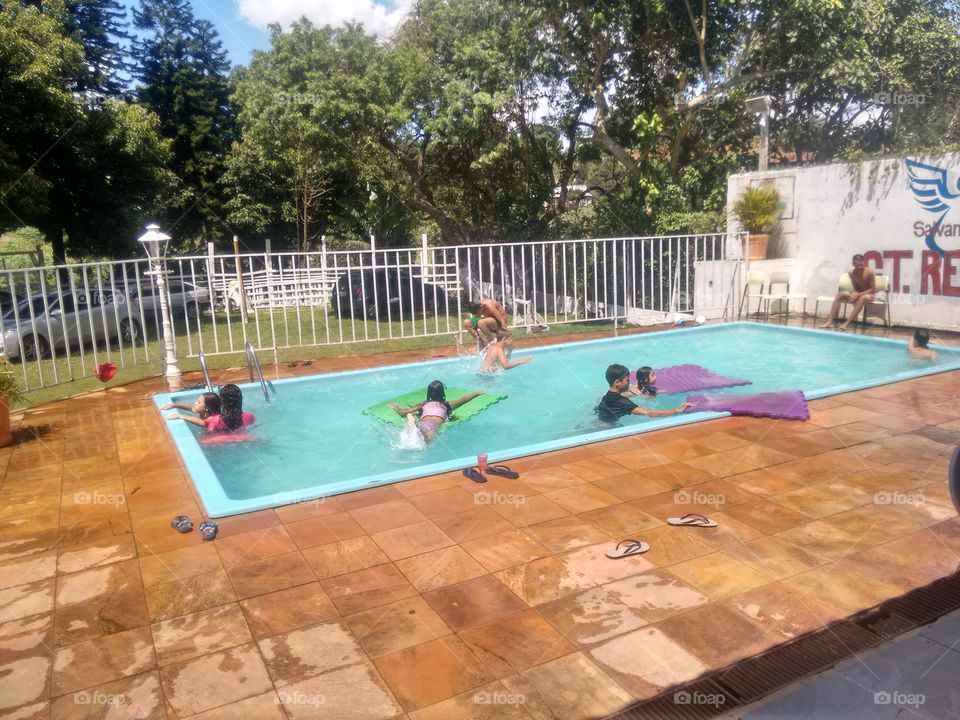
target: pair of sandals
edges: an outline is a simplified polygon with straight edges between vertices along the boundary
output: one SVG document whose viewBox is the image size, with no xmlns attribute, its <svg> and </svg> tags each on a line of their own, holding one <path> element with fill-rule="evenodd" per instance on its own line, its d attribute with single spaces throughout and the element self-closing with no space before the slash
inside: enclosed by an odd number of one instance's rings
<svg viewBox="0 0 960 720">
<path fill-rule="evenodd" d="M 487 474 L 499 476 L 511 479 L 517 479 L 520 477 L 518 473 L 503 465 L 488 465 L 486 469 Z M 487 483 L 487 478 L 480 471 L 477 467 L 470 467 L 462 471 L 463 475 L 477 483 Z"/>
<path fill-rule="evenodd" d="M 300 366 L 304 367 L 312 365 L 313 361 L 311 360 L 303 360 L 299 362 Z M 288 363 L 288 367 L 293 368 L 298 366 L 298 361 L 292 361 Z"/>
<path fill-rule="evenodd" d="M 210 541 L 216 537 L 218 532 L 218 525 L 215 521 L 209 520 L 203 520 L 199 526 L 199 531 L 203 540 Z M 190 533 L 193 529 L 192 521 L 185 514 L 174 518 L 171 522 L 171 526 L 181 534 Z"/>
<path fill-rule="evenodd" d="M 613 549 L 606 551 L 607 558 L 616 559 L 645 553 L 650 550 L 650 544 L 634 539 L 627 539 L 622 541 Z M 717 527 L 718 523 L 701 514 L 690 513 L 681 517 L 673 517 L 667 519 L 668 525 L 677 526 L 703 527 L 707 528 Z"/>
</svg>

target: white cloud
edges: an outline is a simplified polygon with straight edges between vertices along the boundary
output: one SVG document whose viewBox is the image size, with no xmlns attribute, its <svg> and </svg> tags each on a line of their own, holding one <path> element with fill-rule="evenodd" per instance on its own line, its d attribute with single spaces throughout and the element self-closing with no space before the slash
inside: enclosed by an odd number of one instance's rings
<svg viewBox="0 0 960 720">
<path fill-rule="evenodd" d="M 362 22 L 366 31 L 382 37 L 391 35 L 409 10 L 411 0 L 392 0 L 388 6 L 372 0 L 237 0 L 240 15 L 252 25 L 263 28 L 273 22 L 285 27 L 304 16 L 316 25 L 340 26 L 349 21 Z"/>
</svg>

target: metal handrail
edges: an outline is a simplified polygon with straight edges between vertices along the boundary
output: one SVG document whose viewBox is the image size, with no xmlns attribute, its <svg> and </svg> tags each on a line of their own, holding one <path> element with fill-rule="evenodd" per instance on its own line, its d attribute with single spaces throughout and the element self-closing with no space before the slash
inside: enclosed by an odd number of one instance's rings
<svg viewBox="0 0 960 720">
<path fill-rule="evenodd" d="M 270 399 L 268 390 L 259 361 L 256 355 L 254 347 L 251 341 L 247 341 L 245 346 L 246 356 L 246 361 L 250 383 L 253 382 L 254 378 L 253 370 L 256 369 L 257 374 L 264 396 L 266 404 L 270 405 Z"/>
<path fill-rule="evenodd" d="M 198 357 L 204 378 L 206 388 L 208 392 L 214 392 L 210 378 L 204 354 L 201 350 L 198 353 Z"/>
</svg>

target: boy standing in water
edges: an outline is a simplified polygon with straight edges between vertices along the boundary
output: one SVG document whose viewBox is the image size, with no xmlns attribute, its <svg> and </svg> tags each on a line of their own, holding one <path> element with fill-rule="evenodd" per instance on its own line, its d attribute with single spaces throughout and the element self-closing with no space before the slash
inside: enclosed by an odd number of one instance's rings
<svg viewBox="0 0 960 720">
<path fill-rule="evenodd" d="M 682 414 L 690 404 L 685 402 L 677 408 L 670 410 L 648 410 L 638 406 L 632 401 L 621 394 L 630 387 L 629 369 L 621 364 L 612 364 L 607 369 L 605 375 L 609 387 L 608 391 L 601 399 L 596 409 L 597 414 L 600 420 L 606 422 L 616 422 L 621 416 L 633 414 L 654 417 L 664 417 Z"/>
</svg>

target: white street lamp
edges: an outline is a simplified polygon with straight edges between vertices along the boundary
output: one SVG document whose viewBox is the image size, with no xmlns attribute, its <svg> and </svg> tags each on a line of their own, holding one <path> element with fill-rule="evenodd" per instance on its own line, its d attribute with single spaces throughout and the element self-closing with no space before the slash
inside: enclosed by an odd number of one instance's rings
<svg viewBox="0 0 960 720">
<path fill-rule="evenodd" d="M 165 277 L 168 273 L 165 267 L 165 257 L 170 236 L 160 232 L 159 225 L 151 224 L 146 227 L 147 232 L 137 239 L 143 244 L 152 268 L 148 274 L 154 276 L 159 298 L 162 323 L 162 331 L 166 355 L 164 376 L 169 379 L 178 378 L 182 373 L 178 366 L 178 362 L 175 352 L 172 324 L 168 308 Z"/>
</svg>

